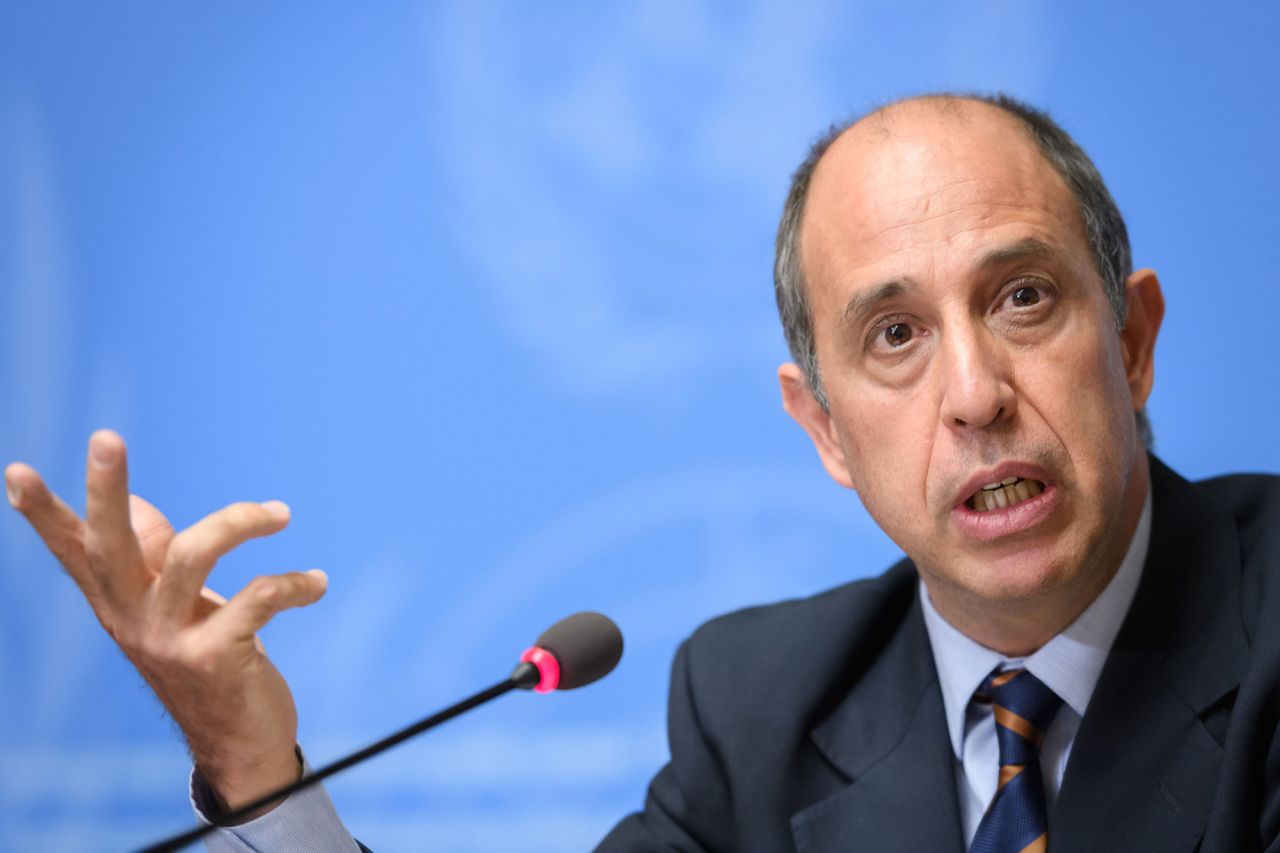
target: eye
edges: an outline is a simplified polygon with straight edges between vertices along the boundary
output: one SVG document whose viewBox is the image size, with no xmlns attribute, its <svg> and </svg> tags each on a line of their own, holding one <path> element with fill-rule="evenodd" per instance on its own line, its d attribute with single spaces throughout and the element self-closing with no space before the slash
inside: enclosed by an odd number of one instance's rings
<svg viewBox="0 0 1280 853">
<path fill-rule="evenodd" d="M 1033 317 L 1038 317 L 1054 303 L 1055 291 L 1050 283 L 1034 277 L 1024 277 L 1011 282 L 1003 292 L 997 311 L 1006 311 L 1020 320 L 1029 320 Z"/>
<path fill-rule="evenodd" d="M 910 318 L 902 316 L 884 318 L 870 330 L 865 342 L 869 349 L 881 356 L 894 356 L 914 349 L 916 339 L 925 333 Z"/>
<path fill-rule="evenodd" d="M 913 331 L 910 325 L 905 323 L 894 323 L 886 328 L 883 333 L 883 339 L 888 346 L 892 348 L 897 348 L 903 346 L 913 338 Z"/>
<path fill-rule="evenodd" d="M 1008 280 L 995 296 L 996 305 L 991 309 L 991 320 L 994 328 L 1002 329 L 1004 334 L 1029 336 L 1020 339 L 1026 341 L 1034 340 L 1034 333 L 1042 331 L 1062 316 L 1058 311 L 1061 292 L 1053 279 L 1029 274 Z"/>
<path fill-rule="evenodd" d="M 1025 285 L 1019 287 L 1010 294 L 1010 301 L 1014 307 L 1029 307 L 1040 302 L 1041 294 L 1037 288 Z"/>
</svg>

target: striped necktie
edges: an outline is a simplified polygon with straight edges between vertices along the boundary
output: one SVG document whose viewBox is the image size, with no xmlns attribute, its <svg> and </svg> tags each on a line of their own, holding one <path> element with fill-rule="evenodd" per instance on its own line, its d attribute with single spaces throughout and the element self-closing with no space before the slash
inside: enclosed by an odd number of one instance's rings
<svg viewBox="0 0 1280 853">
<path fill-rule="evenodd" d="M 999 786 L 978 827 L 969 851 L 973 853 L 1045 853 L 1048 824 L 1039 754 L 1043 737 L 1063 701 L 1032 674 L 1020 668 L 991 674 L 975 694 L 975 701 L 992 703 L 994 712 L 1000 761 Z"/>
</svg>

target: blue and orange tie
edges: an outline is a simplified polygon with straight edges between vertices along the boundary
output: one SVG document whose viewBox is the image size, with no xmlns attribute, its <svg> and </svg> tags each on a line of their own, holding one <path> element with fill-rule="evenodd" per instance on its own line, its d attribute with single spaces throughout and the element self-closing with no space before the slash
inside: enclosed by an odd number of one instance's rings
<svg viewBox="0 0 1280 853">
<path fill-rule="evenodd" d="M 992 673 L 975 694 L 975 701 L 992 703 L 994 712 L 1000 763 L 998 788 L 979 825 L 969 851 L 973 853 L 1044 853 L 1047 848 L 1048 823 L 1040 762 L 1040 749 L 1044 734 L 1061 706 L 1062 700 L 1032 674 L 1022 669 Z"/>
</svg>

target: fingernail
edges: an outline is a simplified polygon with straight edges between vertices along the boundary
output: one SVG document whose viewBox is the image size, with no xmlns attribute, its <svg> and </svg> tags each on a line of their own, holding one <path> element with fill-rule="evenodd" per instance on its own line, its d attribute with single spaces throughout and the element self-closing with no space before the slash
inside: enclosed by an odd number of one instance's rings
<svg viewBox="0 0 1280 853">
<path fill-rule="evenodd" d="M 290 514 L 290 508 L 284 502 L 277 500 L 270 500 L 262 503 L 260 505 L 271 514 L 278 517 L 287 518 Z"/>
<path fill-rule="evenodd" d="M 6 479 L 6 496 L 11 506 L 17 508 L 21 497 L 21 491 L 17 484 Z"/>
<path fill-rule="evenodd" d="M 91 443 L 91 457 L 96 464 L 105 466 L 110 464 L 114 458 L 114 449 L 111 445 L 104 441 L 95 441 Z"/>
<path fill-rule="evenodd" d="M 321 580 L 326 588 L 327 588 L 329 580 L 327 573 L 319 569 L 311 569 L 307 573 L 317 577 Z"/>
</svg>

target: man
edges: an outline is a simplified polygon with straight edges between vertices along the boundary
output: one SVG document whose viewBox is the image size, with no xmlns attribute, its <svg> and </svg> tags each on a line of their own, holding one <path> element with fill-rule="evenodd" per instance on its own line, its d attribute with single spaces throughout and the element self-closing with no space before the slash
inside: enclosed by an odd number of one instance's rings
<svg viewBox="0 0 1280 853">
<path fill-rule="evenodd" d="M 644 811 L 623 821 L 601 846 L 609 850 L 1047 850 L 1280 850 L 1280 634 L 1276 519 L 1280 492 L 1269 477 L 1233 478 L 1192 486 L 1145 453 L 1142 410 L 1153 382 L 1153 353 L 1164 305 L 1155 273 L 1129 270 L 1127 237 L 1110 197 L 1085 155 L 1044 116 L 1011 101 L 935 96 L 893 104 L 822 140 L 796 175 L 778 236 L 778 300 L 796 363 L 779 368 L 784 406 L 809 434 L 830 476 L 851 489 L 909 558 L 882 576 L 805 600 L 736 613 L 701 628 L 677 655 L 671 698 L 672 761 L 654 780 Z M 254 632 L 281 608 L 311 602 L 323 592 L 324 577 L 306 573 L 258 580 L 222 607 L 200 588 L 215 560 L 242 540 L 281 529 L 288 510 L 279 504 L 233 506 L 176 535 L 151 506 L 127 496 L 122 442 L 100 433 L 90 441 L 88 524 L 81 524 L 24 465 L 7 469 L 10 496 L 77 580 L 105 625 L 164 699 L 191 742 L 206 810 L 238 805 L 297 777 L 296 717 L 287 688 L 255 643 Z M 355 849 L 322 793 L 285 804 L 210 843 L 215 849 L 266 849 Z M 323 830 L 301 841 L 302 825 Z"/>
<path fill-rule="evenodd" d="M 702 628 L 678 655 L 672 691 L 672 762 L 654 781 L 644 812 L 622 823 L 605 845 L 611 849 L 995 850 L 1280 850 L 1280 634 L 1264 615 L 1277 605 L 1274 532 L 1265 531 L 1280 506 L 1273 480 L 1245 477 L 1193 487 L 1144 453 L 1142 408 L 1153 384 L 1152 354 L 1164 306 L 1155 273 L 1130 270 L 1124 224 L 1092 165 L 1074 143 L 1043 116 L 1015 102 L 936 97 L 893 105 L 820 142 L 794 179 L 779 235 L 776 274 L 779 304 L 795 361 L 779 370 L 785 407 L 809 433 L 830 476 L 858 492 L 869 512 L 911 559 L 883 576 L 810 599 L 732 615 Z"/>
</svg>

